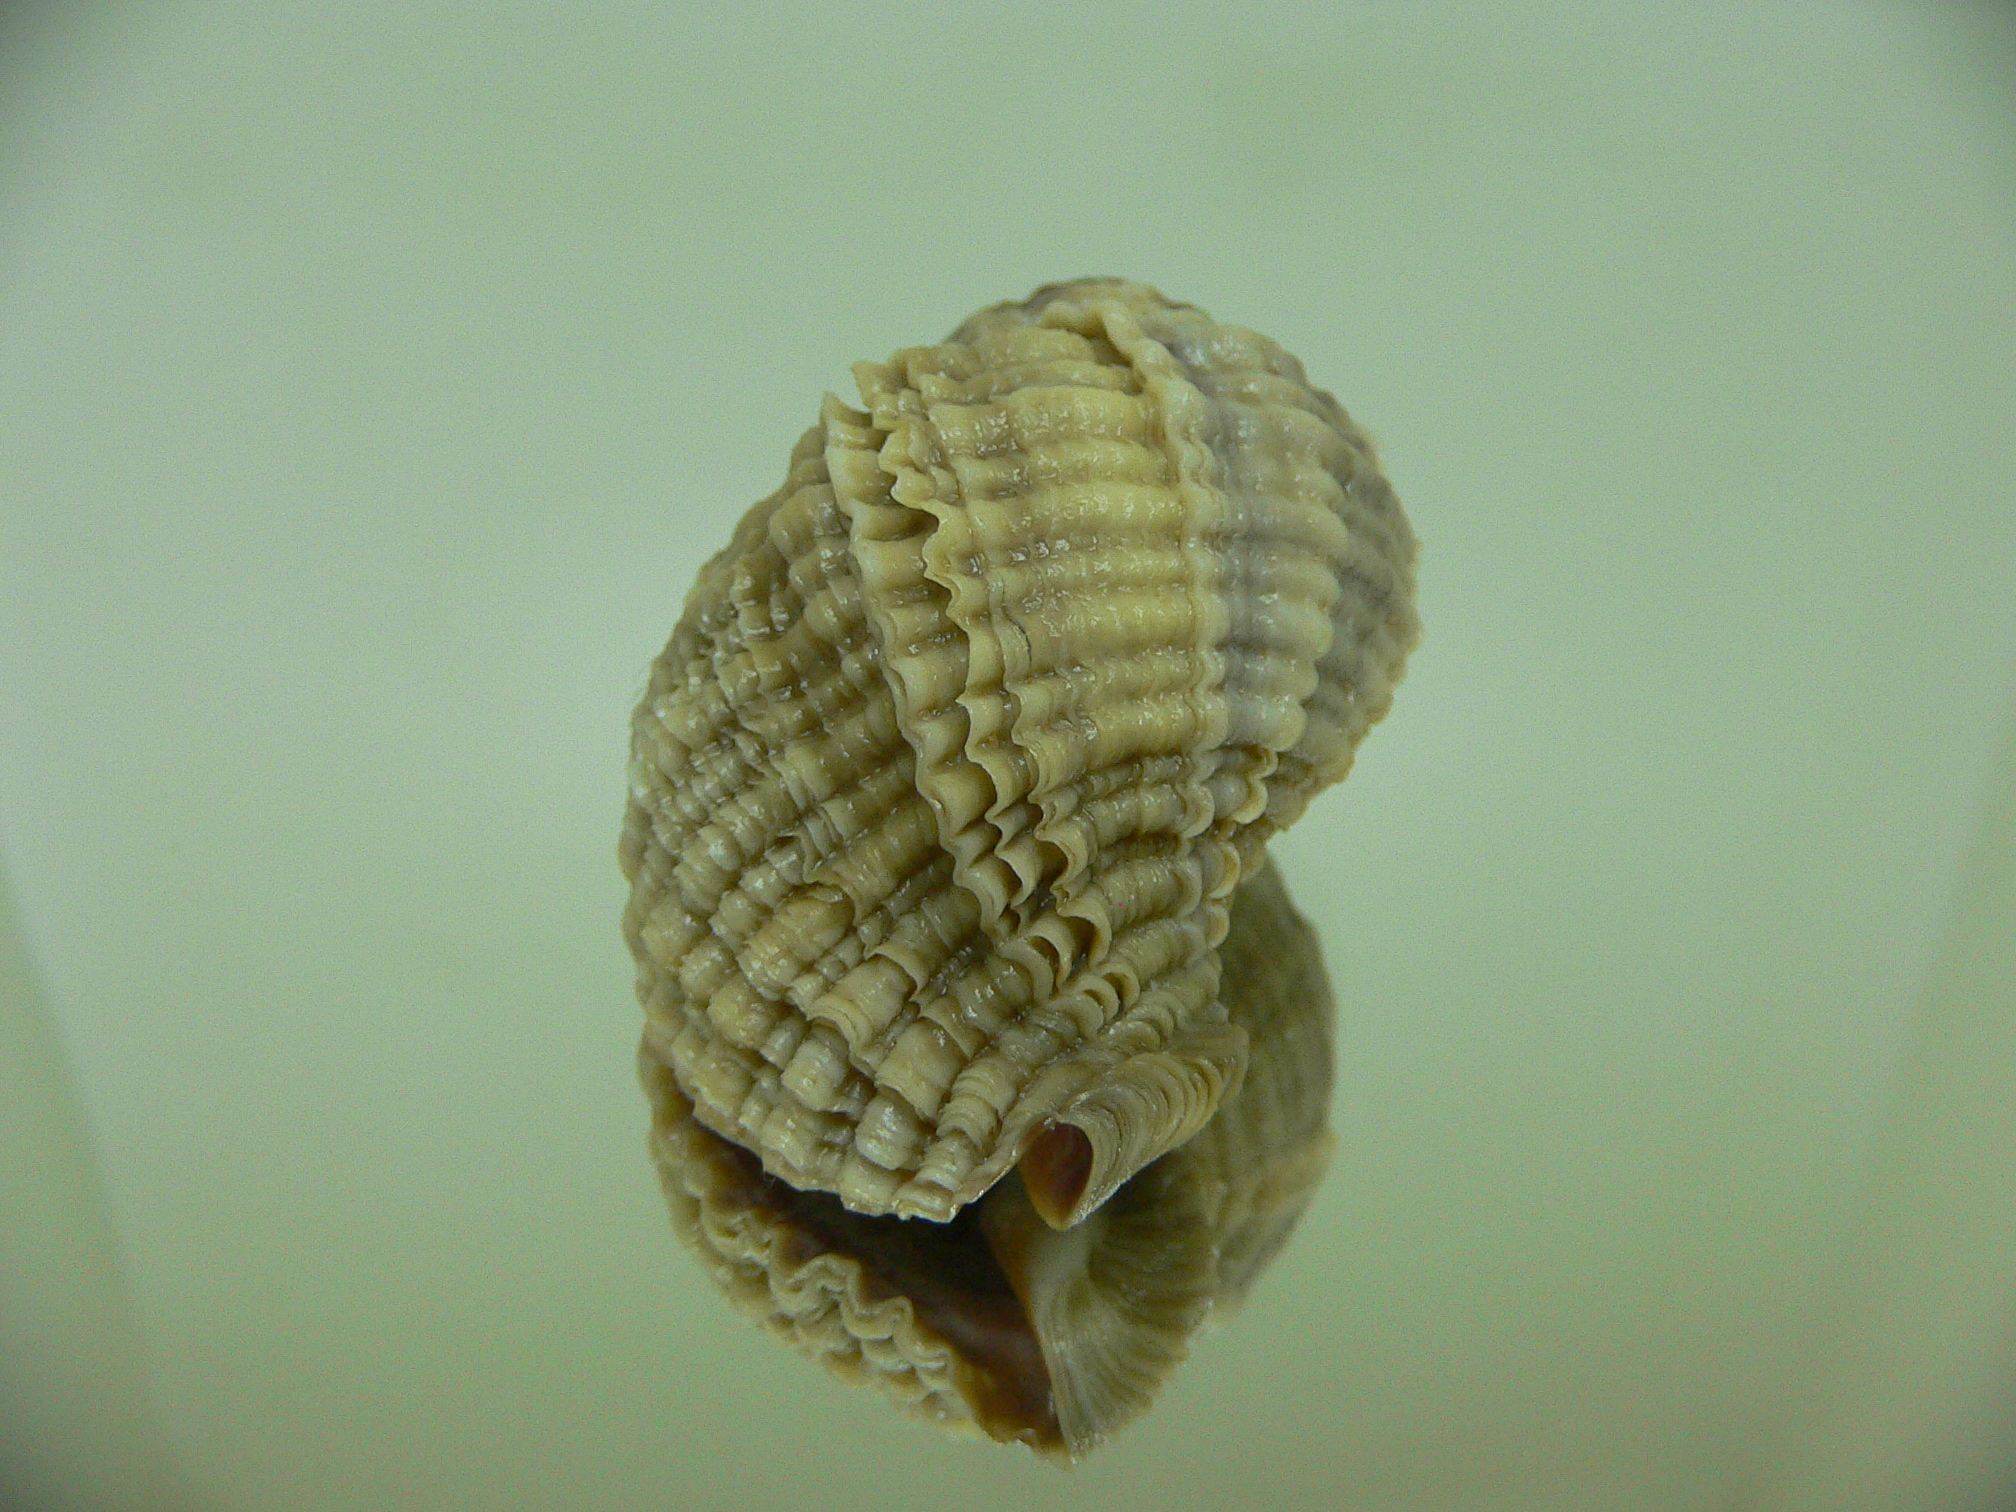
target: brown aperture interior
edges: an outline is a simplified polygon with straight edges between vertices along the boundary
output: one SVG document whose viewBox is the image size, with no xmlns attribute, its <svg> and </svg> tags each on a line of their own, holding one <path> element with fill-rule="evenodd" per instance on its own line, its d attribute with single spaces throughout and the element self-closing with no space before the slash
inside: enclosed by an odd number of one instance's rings
<svg viewBox="0 0 2016 1512">
<path fill-rule="evenodd" d="M 1064 1228 L 1088 1185 L 1094 1160 L 1094 1149 L 1086 1133 L 1071 1124 L 1055 1124 L 1046 1126 L 1027 1147 L 1018 1166 L 1032 1205 L 1047 1224 L 1056 1229 Z"/>
<path fill-rule="evenodd" d="M 947 1223 L 856 1214 L 830 1193 L 799 1191 L 765 1172 L 754 1155 L 725 1141 L 718 1142 L 737 1176 L 733 1191 L 719 1194 L 738 1205 L 762 1209 L 774 1217 L 784 1250 L 774 1260 L 795 1267 L 823 1253 L 841 1253 L 860 1262 L 871 1297 L 902 1295 L 910 1300 L 919 1323 L 945 1341 L 965 1363 L 963 1385 L 980 1426 L 995 1438 L 1055 1451 L 1063 1446 L 1048 1370 L 1027 1313 L 983 1234 L 975 1203 Z"/>
</svg>

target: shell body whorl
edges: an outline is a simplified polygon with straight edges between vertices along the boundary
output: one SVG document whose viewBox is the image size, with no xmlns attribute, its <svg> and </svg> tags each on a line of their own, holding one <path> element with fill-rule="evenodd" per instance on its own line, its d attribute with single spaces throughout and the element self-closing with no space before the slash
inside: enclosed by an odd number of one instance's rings
<svg viewBox="0 0 2016 1512">
<path fill-rule="evenodd" d="M 1200 1131 L 1247 1071 L 1248 1031 L 1229 1019 L 1218 989 L 1230 894 L 1318 789 L 1342 777 L 1365 730 L 1385 713 L 1415 638 L 1412 534 L 1364 435 L 1276 344 L 1135 284 L 1090 279 L 979 312 L 944 342 L 857 366 L 859 409 L 829 397 L 777 493 L 755 506 L 701 574 L 634 718 L 631 799 L 620 855 L 634 892 L 625 918 L 646 1016 L 644 1055 L 666 1068 L 699 1120 L 795 1189 L 833 1192 L 851 1211 L 948 1221 L 1024 1158 L 1037 1211 L 1061 1228 L 1097 1209 L 1129 1176 Z"/>
</svg>

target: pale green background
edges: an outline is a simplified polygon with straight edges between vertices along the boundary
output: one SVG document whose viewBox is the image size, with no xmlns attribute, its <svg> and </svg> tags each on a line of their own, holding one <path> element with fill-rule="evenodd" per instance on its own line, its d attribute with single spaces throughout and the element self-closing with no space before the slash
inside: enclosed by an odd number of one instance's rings
<svg viewBox="0 0 2016 1512">
<path fill-rule="evenodd" d="M 1938 956 L 2016 680 L 2016 29 L 2007 10 L 1933 5 L 526 6 L 189 2 L 34 6 L 0 15 L 0 844 L 17 923 L 0 930 L 10 1464 L 92 1504 L 259 1512 L 460 1508 L 1720 1509 L 1797 1468 L 1812 1362 L 1895 1070 Z M 1203 1340 L 1152 1416 L 1067 1477 L 1021 1453 L 942 1440 L 832 1382 L 734 1317 L 673 1240 L 646 1159 L 615 849 L 629 708 L 690 580 L 856 360 L 938 337 L 976 306 L 1091 271 L 1129 274 L 1281 339 L 1376 435 L 1422 539 L 1423 650 L 1352 777 L 1275 847 L 1340 987 L 1339 1160 L 1301 1234 L 1236 1324 Z M 2007 1000 L 2008 972 L 1977 953 L 1947 998 Z"/>
</svg>

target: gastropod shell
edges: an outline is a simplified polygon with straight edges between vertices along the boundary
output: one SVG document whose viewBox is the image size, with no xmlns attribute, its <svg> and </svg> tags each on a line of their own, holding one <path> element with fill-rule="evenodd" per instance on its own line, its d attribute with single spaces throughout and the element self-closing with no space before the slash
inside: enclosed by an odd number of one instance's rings
<svg viewBox="0 0 2016 1512">
<path fill-rule="evenodd" d="M 653 1144 L 677 1224 L 730 1294 L 794 1342 L 939 1421 L 1077 1456 L 1143 1409 L 1203 1318 L 1239 1298 L 1306 1204 L 1327 1153 L 1331 1005 L 1316 946 L 1266 859 L 1265 842 L 1346 771 L 1365 731 L 1386 712 L 1416 638 L 1413 536 L 1362 432 L 1278 345 L 1134 283 L 1094 278 L 980 311 L 943 342 L 856 367 L 860 408 L 829 397 L 777 493 L 755 506 L 700 576 L 633 720 L 631 791 L 620 856 L 633 890 L 625 921 L 646 1020 L 639 1065 L 655 1111 Z"/>
</svg>

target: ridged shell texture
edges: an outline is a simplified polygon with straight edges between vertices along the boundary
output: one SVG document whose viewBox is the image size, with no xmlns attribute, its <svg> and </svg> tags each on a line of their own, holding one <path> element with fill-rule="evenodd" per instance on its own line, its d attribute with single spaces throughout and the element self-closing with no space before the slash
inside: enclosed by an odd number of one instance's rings
<svg viewBox="0 0 2016 1512">
<path fill-rule="evenodd" d="M 754 507 L 700 576 L 634 718 L 631 797 L 620 857 L 634 890 L 625 921 L 646 1016 L 645 1053 L 668 1069 L 700 1120 L 796 1188 L 830 1191 L 858 1212 L 948 1220 L 1059 1127 L 1077 1134 L 1030 1192 L 1052 1224 L 1077 1222 L 1150 1161 L 1198 1131 L 1242 1077 L 1248 1046 L 1217 993 L 1229 894 L 1317 790 L 1345 775 L 1360 737 L 1385 713 L 1415 637 L 1412 533 L 1360 430 L 1277 344 L 1133 283 L 1087 279 L 979 312 L 943 342 L 856 367 L 860 407 L 831 398 L 794 450 L 784 487 Z"/>
</svg>

